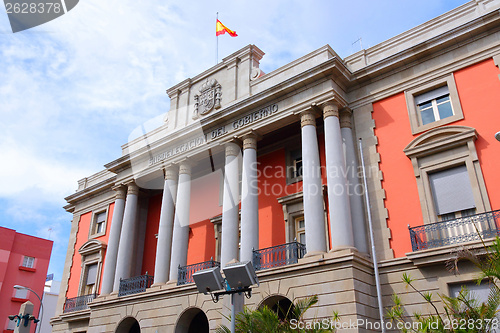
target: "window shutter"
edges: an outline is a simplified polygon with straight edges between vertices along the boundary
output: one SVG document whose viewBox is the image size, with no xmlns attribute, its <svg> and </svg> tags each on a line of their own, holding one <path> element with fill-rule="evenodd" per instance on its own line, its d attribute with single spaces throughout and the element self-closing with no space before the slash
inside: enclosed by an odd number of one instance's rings
<svg viewBox="0 0 500 333">
<path fill-rule="evenodd" d="M 415 104 L 418 105 L 432 100 L 442 96 L 450 94 L 449 93 L 449 91 L 448 86 L 443 86 L 436 89 L 432 90 L 420 95 L 414 97 Z"/>
<path fill-rule="evenodd" d="M 93 264 L 88 266 L 87 281 L 86 285 L 92 285 L 96 283 L 97 271 L 97 264 Z"/>
<path fill-rule="evenodd" d="M 474 298 L 478 300 L 480 303 L 487 302 L 490 291 L 491 285 L 487 281 L 483 281 L 479 286 L 474 282 L 468 282 L 449 285 L 450 295 L 453 297 L 457 297 L 463 286 L 470 292 L 472 293 Z"/>
<path fill-rule="evenodd" d="M 475 204 L 471 185 L 466 166 L 464 165 L 437 172 L 429 175 L 429 179 L 437 214 L 439 215 L 475 208 Z"/>
<path fill-rule="evenodd" d="M 26 289 L 16 289 L 15 293 L 15 297 L 21 299 L 28 299 L 28 290 Z"/>
<path fill-rule="evenodd" d="M 105 222 L 106 214 L 106 212 L 103 212 L 98 214 L 97 213 L 96 222 L 99 223 Z"/>
</svg>

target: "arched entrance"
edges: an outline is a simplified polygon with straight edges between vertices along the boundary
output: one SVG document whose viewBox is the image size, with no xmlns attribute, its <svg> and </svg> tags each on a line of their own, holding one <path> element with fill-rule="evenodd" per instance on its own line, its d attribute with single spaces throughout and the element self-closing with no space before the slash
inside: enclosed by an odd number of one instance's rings
<svg viewBox="0 0 500 333">
<path fill-rule="evenodd" d="M 138 322 L 135 318 L 131 317 L 128 317 L 123 320 L 120 323 L 117 327 L 115 333 L 139 333 L 141 332 L 139 323 Z"/>
<path fill-rule="evenodd" d="M 281 320 L 290 319 L 294 318 L 293 309 L 293 303 L 286 297 L 279 295 L 274 295 L 267 298 L 260 304 L 259 308 L 266 306 L 278 314 L 278 316 Z"/>
<path fill-rule="evenodd" d="M 208 319 L 205 314 L 201 309 L 197 308 L 189 308 L 181 314 L 177 322 L 175 329 L 175 333 L 209 333 L 209 324 Z"/>
</svg>

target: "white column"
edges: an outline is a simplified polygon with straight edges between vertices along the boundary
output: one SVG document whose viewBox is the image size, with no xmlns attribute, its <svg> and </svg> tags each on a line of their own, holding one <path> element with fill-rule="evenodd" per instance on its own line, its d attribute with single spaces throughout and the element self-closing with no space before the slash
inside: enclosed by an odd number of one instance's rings
<svg viewBox="0 0 500 333">
<path fill-rule="evenodd" d="M 179 172 L 178 189 L 177 191 L 176 206 L 174 218 L 174 225 L 172 241 L 172 247 L 170 267 L 169 278 L 170 283 L 178 280 L 178 266 L 185 266 L 187 262 L 187 256 L 189 236 L 190 197 L 191 195 L 191 166 L 186 160 L 180 163 Z"/>
<path fill-rule="evenodd" d="M 239 145 L 231 142 L 226 144 L 225 151 L 225 162 L 224 185 L 223 200 L 222 225 L 221 256 L 221 266 L 224 267 L 233 259 L 238 259 L 239 223 L 239 162 L 238 158 L 241 152 Z"/>
<path fill-rule="evenodd" d="M 175 202 L 177 191 L 177 179 L 178 175 L 176 169 L 172 167 L 165 169 L 165 177 L 159 225 L 157 248 L 155 262 L 154 283 L 157 284 L 165 283 L 169 280 L 169 275 L 171 256 L 172 241 L 174 217 Z"/>
<path fill-rule="evenodd" d="M 120 278 L 125 279 L 130 277 L 132 266 L 134 243 L 134 235 L 137 213 L 139 188 L 134 182 L 128 183 L 127 196 L 124 211 L 124 215 L 122 228 L 120 236 L 116 268 L 113 291 L 114 293 L 119 291 Z"/>
<path fill-rule="evenodd" d="M 354 241 L 354 245 L 358 250 L 359 252 L 368 253 L 368 244 L 365 220 L 363 200 L 363 190 L 358 175 L 358 164 L 355 145 L 352 130 L 352 125 L 351 121 L 352 113 L 348 108 L 345 108 L 340 111 L 340 123 L 342 138 L 344 143 L 345 149 L 347 184 L 347 188 L 349 197 Z"/>
<path fill-rule="evenodd" d="M 338 106 L 333 103 L 327 103 L 323 107 L 326 164 L 330 225 L 330 229 L 332 245 L 332 250 L 336 250 L 344 248 L 350 248 L 354 247 L 354 243 L 351 216 L 349 197 L 347 191 L 345 172 L 345 163 L 339 119 L 339 113 Z"/>
<path fill-rule="evenodd" d="M 307 256 L 323 253 L 327 250 L 325 230 L 324 210 L 319 152 L 316 129 L 316 113 L 312 110 L 308 110 L 301 113 L 301 127 L 302 149 L 303 173 L 303 198 Z"/>
<path fill-rule="evenodd" d="M 107 249 L 106 250 L 105 264 L 103 270 L 103 275 L 101 289 L 101 294 L 103 295 L 110 294 L 113 290 L 119 245 L 125 206 L 126 188 L 123 186 L 119 186 L 113 189 L 116 191 L 116 197 L 113 212 Z"/>
<path fill-rule="evenodd" d="M 242 179 L 241 212 L 241 240 L 240 261 L 253 261 L 253 256 L 252 249 L 259 250 L 259 231 L 258 208 L 258 194 L 257 171 L 257 136 L 254 134 L 248 134 L 243 139 L 243 156 Z"/>
</svg>

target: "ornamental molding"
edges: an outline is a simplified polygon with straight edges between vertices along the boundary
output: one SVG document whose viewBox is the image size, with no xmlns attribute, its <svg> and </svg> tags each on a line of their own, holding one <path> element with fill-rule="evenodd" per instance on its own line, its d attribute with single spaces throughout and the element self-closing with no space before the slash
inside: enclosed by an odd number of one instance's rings
<svg viewBox="0 0 500 333">
<path fill-rule="evenodd" d="M 207 78 L 206 82 L 202 84 L 199 90 L 199 94 L 194 95 L 195 104 L 192 118 L 196 119 L 209 113 L 214 109 L 219 109 L 221 106 L 221 85 L 214 79 L 210 80 Z"/>
</svg>

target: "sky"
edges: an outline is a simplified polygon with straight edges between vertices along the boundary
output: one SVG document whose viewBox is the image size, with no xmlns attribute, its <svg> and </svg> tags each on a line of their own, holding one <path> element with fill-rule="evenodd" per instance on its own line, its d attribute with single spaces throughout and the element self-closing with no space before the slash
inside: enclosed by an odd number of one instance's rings
<svg viewBox="0 0 500 333">
<path fill-rule="evenodd" d="M 219 37 L 219 60 L 249 44 L 255 44 L 266 53 L 259 66 L 267 73 L 323 46 L 328 44 L 343 58 L 364 48 L 371 47 L 463 4 L 465 0 L 349 0 L 286 0 L 182 1 L 81 0 L 75 8 L 55 20 L 22 32 L 12 33 L 6 12 L 1 5 L 0 15 L 0 226 L 14 229 L 18 232 L 53 240 L 54 244 L 48 273 L 54 273 L 56 281 L 62 277 L 72 218 L 62 207 L 66 204 L 64 198 L 75 192 L 78 180 L 103 170 L 103 165 L 121 156 L 121 146 L 129 141 L 144 123 L 149 128 L 161 123 L 171 104 L 165 90 L 189 77 L 193 77 L 216 64 L 215 20 L 217 11 L 220 21 L 239 35 L 233 38 L 227 34 Z"/>
</svg>

